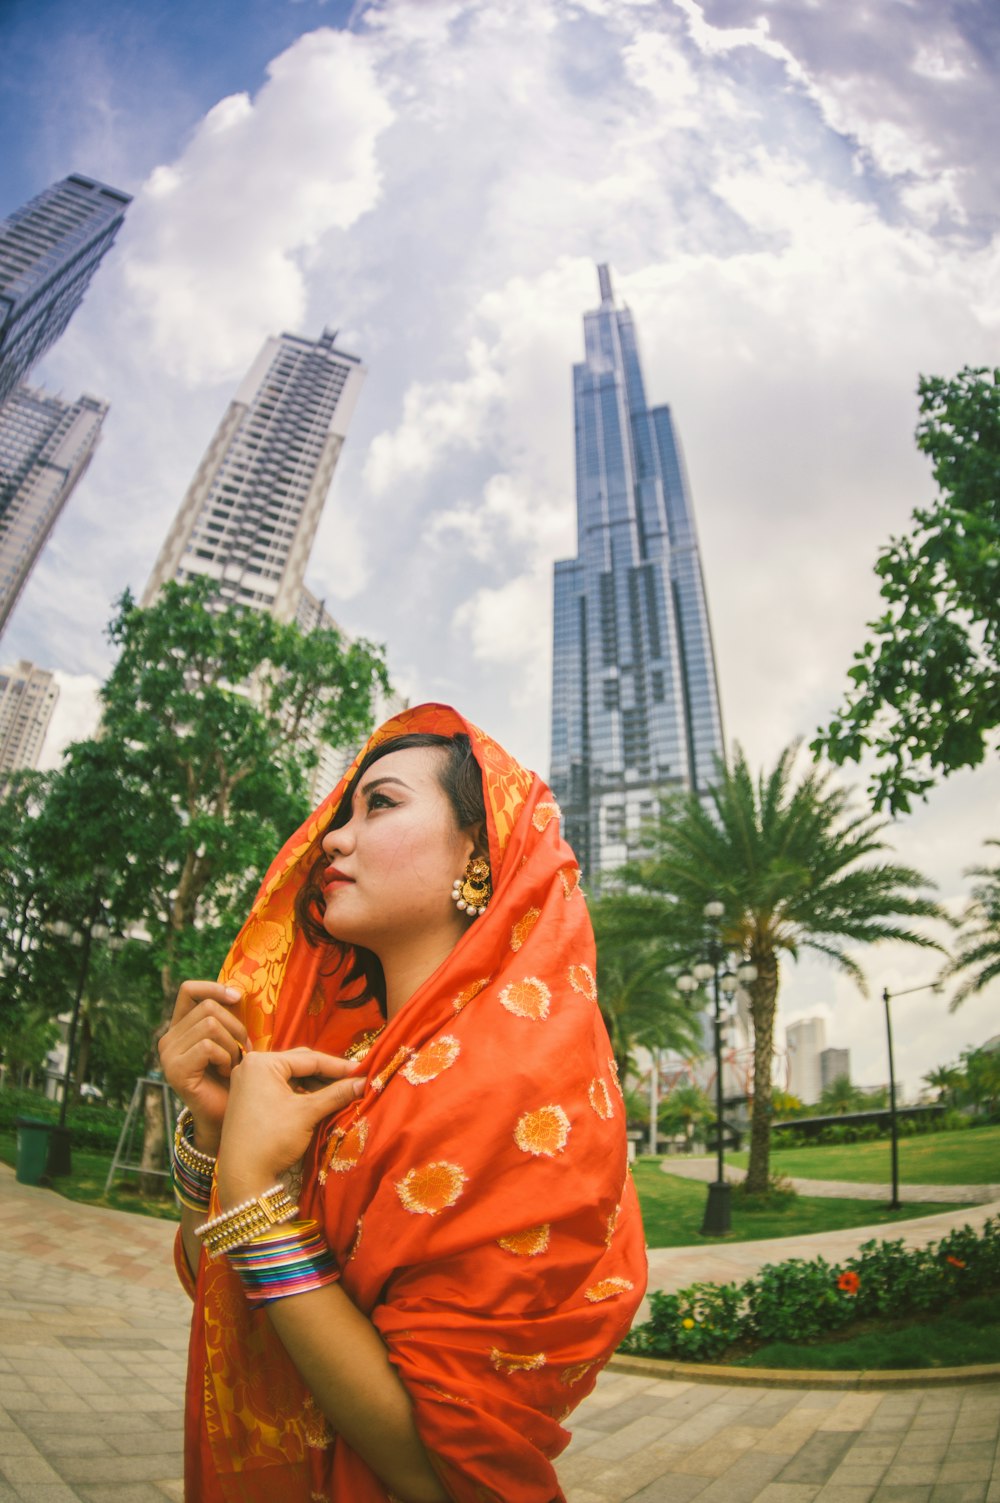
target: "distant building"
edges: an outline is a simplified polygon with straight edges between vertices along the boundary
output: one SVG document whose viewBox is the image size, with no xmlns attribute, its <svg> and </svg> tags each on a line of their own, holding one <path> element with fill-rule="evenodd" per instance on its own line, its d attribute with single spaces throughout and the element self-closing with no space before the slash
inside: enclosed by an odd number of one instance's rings
<svg viewBox="0 0 1000 1503">
<path fill-rule="evenodd" d="M 0 634 L 5 627 L 42 548 L 74 488 L 88 466 L 98 443 L 108 404 L 86 395 L 71 403 L 21 385 L 0 408 Z"/>
<path fill-rule="evenodd" d="M 64 331 L 102 259 L 114 241 L 131 200 L 130 195 L 76 173 L 50 187 L 0 223 L 0 405 L 28 375 L 33 366 Z"/>
<path fill-rule="evenodd" d="M 217 582 L 219 601 L 267 612 L 284 622 L 295 621 L 303 631 L 341 629 L 322 602 L 304 586 L 304 577 L 315 536 L 366 371 L 359 359 L 336 348 L 336 334 L 326 330 L 316 341 L 288 334 L 269 339 L 244 379 L 209 444 L 157 558 L 141 603 L 148 607 L 167 581 L 203 576 Z M 297 733 L 311 742 L 319 757 L 310 788 L 317 800 L 338 782 L 354 751 L 322 744 L 310 729 Z"/>
<path fill-rule="evenodd" d="M 820 1056 L 826 1046 L 825 1033 L 825 1021 L 821 1016 L 797 1021 L 786 1025 L 786 1041 L 789 1069 L 788 1092 L 805 1104 L 812 1105 L 818 1101 L 822 1091 Z"/>
<path fill-rule="evenodd" d="M 680 448 L 669 407 L 647 404 L 632 312 L 615 304 L 608 266 L 600 266 L 600 307 L 584 316 L 585 359 L 573 369 L 576 445 L 577 557 L 555 563 L 551 785 L 563 811 L 565 833 L 587 875 L 619 866 L 642 847 L 642 825 L 656 813 L 658 795 L 670 790 L 707 790 L 724 749 L 714 657 L 696 531 Z"/>
<path fill-rule="evenodd" d="M 14 771 L 37 768 L 39 756 L 59 693 L 52 673 L 37 667 L 29 661 L 22 660 L 16 666 L 0 668 L 0 791 L 6 787 Z"/>
<path fill-rule="evenodd" d="M 269 339 L 244 379 L 205 452 L 155 564 L 142 603 L 148 606 L 167 580 L 205 576 L 217 582 L 220 600 L 271 612 L 279 621 L 293 621 L 310 608 L 303 601 L 304 577 L 314 538 L 365 374 L 361 360 L 336 348 L 334 334 L 326 330 L 316 341 L 288 334 Z"/>
<path fill-rule="evenodd" d="M 845 1048 L 828 1047 L 822 1050 L 819 1055 L 820 1075 L 820 1094 L 836 1081 L 842 1079 L 850 1081 L 850 1051 Z"/>
</svg>

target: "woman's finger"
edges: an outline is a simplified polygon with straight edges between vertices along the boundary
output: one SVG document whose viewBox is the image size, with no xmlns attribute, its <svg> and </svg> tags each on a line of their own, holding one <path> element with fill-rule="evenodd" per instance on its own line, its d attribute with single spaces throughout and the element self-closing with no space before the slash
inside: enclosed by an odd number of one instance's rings
<svg viewBox="0 0 1000 1503">
<path fill-rule="evenodd" d="M 171 1021 L 171 1028 L 182 1022 L 194 1008 L 204 1001 L 211 1001 L 225 1006 L 231 1010 L 243 1000 L 243 993 L 238 987 L 205 980 L 190 979 L 183 982 L 179 988 Z"/>
<path fill-rule="evenodd" d="M 328 1085 L 315 1087 L 303 1095 L 308 1098 L 309 1113 L 314 1126 L 327 1117 L 337 1113 L 360 1097 L 364 1090 L 366 1082 L 363 1077 L 347 1080 L 340 1080 Z"/>
<path fill-rule="evenodd" d="M 273 1054 L 271 1058 L 282 1061 L 292 1079 L 300 1079 L 310 1076 L 317 1076 L 333 1081 L 343 1080 L 357 1075 L 362 1068 L 361 1062 L 321 1052 L 303 1046 Z"/>
</svg>

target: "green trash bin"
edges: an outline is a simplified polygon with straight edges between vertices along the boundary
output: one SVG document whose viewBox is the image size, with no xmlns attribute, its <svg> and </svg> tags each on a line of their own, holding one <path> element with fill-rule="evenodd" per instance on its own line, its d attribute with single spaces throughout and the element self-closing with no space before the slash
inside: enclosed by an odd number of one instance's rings
<svg viewBox="0 0 1000 1503">
<path fill-rule="evenodd" d="M 37 1119 L 19 1116 L 15 1120 L 16 1136 L 16 1178 L 20 1183 L 37 1186 L 46 1174 L 50 1136 L 54 1124 Z"/>
</svg>

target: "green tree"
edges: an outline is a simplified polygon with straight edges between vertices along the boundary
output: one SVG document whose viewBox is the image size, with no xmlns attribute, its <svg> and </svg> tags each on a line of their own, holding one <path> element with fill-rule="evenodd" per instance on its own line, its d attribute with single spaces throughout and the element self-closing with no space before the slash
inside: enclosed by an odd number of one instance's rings
<svg viewBox="0 0 1000 1503">
<path fill-rule="evenodd" d="M 972 896 L 959 922 L 958 948 L 942 973 L 941 981 L 960 976 L 964 977 L 948 1007 L 952 1012 L 964 1001 L 1000 976 L 1000 864 L 991 867 L 985 865 L 969 868 L 964 875 L 978 879 L 972 889 Z M 985 842 L 988 846 L 1000 847 L 1000 841 L 993 839 Z"/>
<path fill-rule="evenodd" d="M 965 1081 L 964 1070 L 959 1066 L 953 1064 L 936 1067 L 924 1075 L 923 1079 L 931 1088 L 937 1091 L 937 1102 L 952 1106 L 957 1105 L 961 1099 Z"/>
<path fill-rule="evenodd" d="M 1000 720 L 1000 370 L 966 368 L 953 379 L 921 378 L 918 386 L 921 420 L 917 429 L 917 446 L 930 457 L 940 494 L 929 507 L 914 510 L 911 534 L 892 539 L 880 552 L 875 568 L 885 609 L 869 626 L 873 635 L 856 654 L 848 675 L 851 685 L 842 708 L 811 746 L 837 763 L 859 760 L 871 749 L 878 765 L 871 786 L 876 808 L 887 805 L 892 812 L 907 812 L 913 796 L 924 796 L 937 779 L 957 769 L 980 765 Z"/>
<path fill-rule="evenodd" d="M 647 838 L 650 855 L 626 868 L 621 876 L 636 895 L 633 927 L 638 938 L 655 931 L 678 963 L 690 962 L 702 944 L 705 902 L 716 898 L 725 904 L 720 933 L 725 946 L 755 963 L 758 977 L 746 986 L 754 1034 L 754 1075 L 748 1193 L 764 1193 L 769 1187 L 773 1036 L 782 954 L 795 959 L 807 948 L 828 958 L 866 991 L 865 974 L 847 947 L 890 939 L 941 948 L 908 925 L 913 918 L 942 917 L 939 907 L 920 891 L 929 885 L 919 872 L 884 860 L 883 822 L 853 807 L 849 792 L 831 784 L 830 774 L 813 767 L 797 781 L 793 776 L 797 746 L 786 748 L 772 771 L 755 779 L 739 748 L 732 769 L 720 767 L 717 781 L 704 802 L 693 794 L 668 803 Z"/>
<path fill-rule="evenodd" d="M 696 1085 L 689 1082 L 677 1085 L 665 1095 L 659 1105 L 658 1120 L 661 1131 L 667 1134 L 682 1133 L 689 1144 L 697 1128 L 715 1120 L 715 1109 L 708 1096 Z"/>
<path fill-rule="evenodd" d="M 844 1075 L 833 1079 L 822 1091 L 816 1109 L 819 1115 L 840 1115 L 879 1108 L 885 1106 L 887 1093 L 884 1089 L 875 1092 L 867 1091 L 856 1085 L 852 1084 L 848 1076 Z"/>
<path fill-rule="evenodd" d="M 350 748 L 370 730 L 376 690 L 389 688 L 382 652 L 365 641 L 348 641 L 334 630 L 306 634 L 263 613 L 217 605 L 208 579 L 184 584 L 169 583 L 152 606 L 141 610 L 126 593 L 108 630 L 120 656 L 101 692 L 102 720 L 98 736 L 73 744 L 30 817 L 31 882 L 40 925 L 58 916 L 80 930 L 98 897 L 120 938 L 142 932 L 149 959 L 131 979 L 139 1011 L 165 1023 L 183 975 L 215 973 L 272 857 L 308 811 L 308 776 L 317 759 L 317 742 Z M 148 1093 L 145 1159 L 153 1165 L 163 1146 L 160 1095 Z M 113 1004 L 116 990 L 96 966 L 89 1003 Z"/>
<path fill-rule="evenodd" d="M 616 893 L 595 898 L 590 905 L 597 946 L 599 1003 L 622 1082 L 634 1071 L 635 1049 L 672 1049 L 683 1054 L 701 1049 L 696 1014 L 674 986 L 668 956 L 657 936 L 638 938 L 633 926 L 634 901 L 624 901 Z"/>
<path fill-rule="evenodd" d="M 966 1099 L 977 1111 L 994 1120 L 1000 1112 L 1000 1049 L 981 1047 L 974 1049 L 968 1049 L 962 1052 L 961 1059 L 964 1070 Z"/>
</svg>

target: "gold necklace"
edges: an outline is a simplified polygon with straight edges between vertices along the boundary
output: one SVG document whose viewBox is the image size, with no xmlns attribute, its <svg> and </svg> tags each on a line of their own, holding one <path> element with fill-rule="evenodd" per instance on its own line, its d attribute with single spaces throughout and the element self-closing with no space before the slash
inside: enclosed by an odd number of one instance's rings
<svg viewBox="0 0 1000 1503">
<path fill-rule="evenodd" d="M 386 1023 L 377 1028 L 366 1031 L 357 1041 L 344 1050 L 343 1058 L 358 1061 L 363 1060 L 371 1050 L 375 1042 L 385 1029 Z"/>
</svg>

